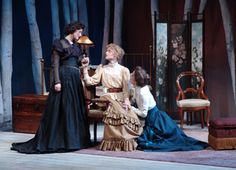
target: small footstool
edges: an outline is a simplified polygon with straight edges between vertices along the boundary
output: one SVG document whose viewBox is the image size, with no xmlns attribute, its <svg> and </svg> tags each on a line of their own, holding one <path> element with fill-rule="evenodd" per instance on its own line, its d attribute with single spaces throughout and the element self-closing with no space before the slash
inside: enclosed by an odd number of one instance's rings
<svg viewBox="0 0 236 170">
<path fill-rule="evenodd" d="M 209 129 L 208 141 L 209 145 L 214 149 L 218 150 L 227 149 L 236 149 L 236 118 L 233 118 L 229 117 L 227 118 L 217 118 L 213 120 L 212 119 L 209 123 L 208 131 Z"/>
</svg>

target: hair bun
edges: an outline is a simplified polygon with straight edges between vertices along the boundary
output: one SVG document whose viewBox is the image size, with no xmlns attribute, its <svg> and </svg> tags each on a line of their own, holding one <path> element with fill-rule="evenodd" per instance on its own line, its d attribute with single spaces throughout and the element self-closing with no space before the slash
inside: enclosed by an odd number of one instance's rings
<svg viewBox="0 0 236 170">
<path fill-rule="evenodd" d="M 142 87 L 149 84 L 150 82 L 150 77 L 148 73 L 147 75 L 146 69 L 145 71 L 142 67 L 138 66 L 135 68 L 135 78 L 138 86 Z"/>
</svg>

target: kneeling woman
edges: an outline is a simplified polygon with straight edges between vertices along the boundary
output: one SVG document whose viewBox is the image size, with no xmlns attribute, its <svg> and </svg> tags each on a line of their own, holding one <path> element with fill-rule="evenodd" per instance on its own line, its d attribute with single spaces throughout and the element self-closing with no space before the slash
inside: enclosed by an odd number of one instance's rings
<svg viewBox="0 0 236 170">
<path fill-rule="evenodd" d="M 137 66 L 131 75 L 131 83 L 134 85 L 135 89 L 134 97 L 138 108 L 132 106 L 131 108 L 136 114 L 145 119 L 145 125 L 143 129 L 143 133 L 140 136 L 137 141 L 139 150 L 156 151 L 184 151 L 197 150 L 201 150 L 207 147 L 209 145 L 206 143 L 187 136 L 169 116 L 165 112 L 161 111 L 157 108 L 155 100 L 150 91 L 148 86 L 149 80 L 149 76 L 143 68 Z"/>
</svg>

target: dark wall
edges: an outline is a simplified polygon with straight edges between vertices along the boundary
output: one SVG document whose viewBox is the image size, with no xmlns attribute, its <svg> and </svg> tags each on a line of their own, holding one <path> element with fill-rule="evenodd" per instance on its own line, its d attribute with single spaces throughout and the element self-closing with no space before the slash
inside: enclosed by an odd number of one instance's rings
<svg viewBox="0 0 236 170">
<path fill-rule="evenodd" d="M 32 76 L 31 58 L 29 30 L 28 25 L 24 3 L 24 1 L 13 1 L 13 67 L 12 88 L 12 94 L 15 95 L 25 93 L 34 93 L 34 86 Z"/>
<path fill-rule="evenodd" d="M 144 53 L 149 51 L 149 45 L 152 45 L 152 26 L 151 22 L 153 18 L 151 15 L 150 8 L 150 1 L 136 0 L 127 0 L 129 1 L 124 1 L 124 11 L 123 18 L 124 22 L 123 29 L 123 44 L 124 48 L 127 53 Z"/>
<path fill-rule="evenodd" d="M 212 117 L 234 116 L 236 111 L 234 99 L 233 95 L 232 82 L 229 66 L 226 48 L 226 41 L 224 31 L 223 23 L 221 15 L 220 5 L 219 5 L 218 1 L 208 0 L 205 11 L 205 53 L 205 64 L 204 62 L 205 70 L 205 76 L 207 88 L 207 93 L 211 101 L 212 111 Z M 236 5 L 236 3 L 234 3 L 234 8 Z M 235 29 L 233 29 L 234 33 L 235 35 Z"/>
<path fill-rule="evenodd" d="M 90 49 L 90 53 L 91 63 L 95 65 L 100 63 L 101 61 L 102 55 L 101 57 L 102 49 L 103 34 L 104 16 L 104 1 L 102 0 L 87 0 L 88 11 L 89 27 L 89 35 L 90 39 L 94 42 L 95 46 L 91 48 Z"/>
</svg>

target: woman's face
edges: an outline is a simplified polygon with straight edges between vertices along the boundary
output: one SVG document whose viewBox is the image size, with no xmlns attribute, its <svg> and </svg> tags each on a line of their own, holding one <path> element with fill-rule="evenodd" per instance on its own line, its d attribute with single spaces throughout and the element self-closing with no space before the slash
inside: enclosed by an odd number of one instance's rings
<svg viewBox="0 0 236 170">
<path fill-rule="evenodd" d="M 105 59 L 109 61 L 117 61 L 117 57 L 114 55 L 114 51 L 110 48 L 107 48 L 106 53 Z"/>
<path fill-rule="evenodd" d="M 132 83 L 135 87 L 136 86 L 135 73 L 135 71 L 133 71 L 130 75 L 130 79 L 131 85 Z"/>
<path fill-rule="evenodd" d="M 79 39 L 82 35 L 83 29 L 78 29 L 80 30 L 76 30 L 72 35 L 73 35 L 73 39 L 76 41 L 79 40 Z"/>
</svg>

